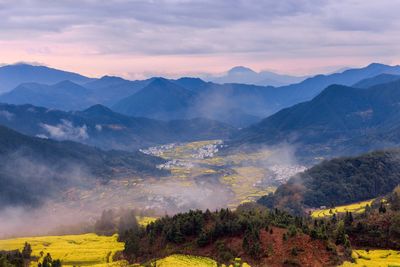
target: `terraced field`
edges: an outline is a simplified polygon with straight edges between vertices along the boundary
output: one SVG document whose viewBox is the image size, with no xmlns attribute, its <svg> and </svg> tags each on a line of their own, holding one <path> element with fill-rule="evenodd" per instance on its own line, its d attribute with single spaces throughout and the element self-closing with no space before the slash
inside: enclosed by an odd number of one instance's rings
<svg viewBox="0 0 400 267">
<path fill-rule="evenodd" d="M 160 260 L 158 260 L 152 265 L 159 267 L 212 267 L 216 267 L 218 266 L 217 262 L 209 258 L 196 256 L 186 255 L 174 254 L 176 255 L 172 255 Z M 242 263 L 240 259 L 236 259 L 234 264 L 229 265 L 229 267 L 249 267 L 251 266 L 246 263 Z M 222 267 L 224 267 L 227 265 L 222 265 Z"/>
<path fill-rule="evenodd" d="M 97 266 L 99 267 L 104 265 L 111 266 L 118 266 L 124 263 L 122 262 L 113 262 L 112 260 L 115 253 L 124 249 L 124 244 L 117 241 L 117 237 L 116 235 L 109 237 L 92 234 L 86 234 L 82 235 L 50 236 L 38 237 L 20 238 L 4 240 L 0 240 L 0 250 L 9 250 L 22 249 L 26 241 L 32 246 L 32 255 L 40 257 L 42 251 L 46 256 L 46 253 L 50 253 L 53 259 L 61 259 L 63 266 Z"/>
<path fill-rule="evenodd" d="M 154 267 L 155 265 L 159 267 L 185 267 L 189 266 L 198 267 L 217 267 L 217 262 L 211 259 L 206 257 L 202 257 L 186 255 L 182 255 L 176 254 L 178 255 L 172 255 L 160 260 L 157 260 L 154 264 L 153 262 Z"/>
<path fill-rule="evenodd" d="M 311 216 L 314 218 L 328 217 L 333 215 L 333 214 L 349 212 L 356 213 L 360 213 L 364 212 L 367 205 L 371 205 L 374 200 L 374 199 L 366 201 L 365 201 L 347 205 L 340 206 L 332 208 L 316 210 L 312 212 Z"/>
<path fill-rule="evenodd" d="M 341 267 L 351 267 L 355 266 L 366 267 L 400 267 L 400 251 L 388 250 L 368 250 L 370 251 L 362 250 L 353 250 L 352 256 L 356 263 L 346 262 Z"/>
</svg>

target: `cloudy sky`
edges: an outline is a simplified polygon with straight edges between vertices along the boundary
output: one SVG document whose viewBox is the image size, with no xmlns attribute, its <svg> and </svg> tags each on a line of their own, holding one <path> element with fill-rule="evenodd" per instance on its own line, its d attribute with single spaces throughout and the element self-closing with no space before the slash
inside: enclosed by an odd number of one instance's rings
<svg viewBox="0 0 400 267">
<path fill-rule="evenodd" d="M 298 75 L 331 71 L 347 66 L 361 66 L 373 62 L 400 64 L 400 0 L 392 0 L 221 0 L 109 0 L 105 1 L 85 0 L 0 0 L 0 62 L 8 64 L 21 61 L 35 62 L 94 76 L 108 74 L 134 78 L 156 75 L 176 76 L 209 73 L 220 73 L 236 65 L 243 65 L 258 70 L 270 70 Z"/>
</svg>

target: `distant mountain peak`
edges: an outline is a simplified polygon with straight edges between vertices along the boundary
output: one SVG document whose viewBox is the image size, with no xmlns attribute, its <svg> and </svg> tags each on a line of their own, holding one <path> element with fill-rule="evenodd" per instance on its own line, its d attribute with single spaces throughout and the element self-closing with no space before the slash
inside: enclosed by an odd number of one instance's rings
<svg viewBox="0 0 400 267">
<path fill-rule="evenodd" d="M 126 81 L 126 80 L 120 77 L 116 76 L 104 75 L 106 76 L 102 76 L 99 80 L 104 81 Z"/>
<path fill-rule="evenodd" d="M 377 63 L 375 62 L 370 64 L 366 67 L 368 68 L 373 67 L 384 67 L 382 66 L 386 67 L 389 66 L 381 63 Z"/>
<path fill-rule="evenodd" d="M 82 111 L 82 113 L 86 115 L 87 116 L 91 116 L 95 117 L 100 116 L 106 116 L 110 115 L 115 114 L 115 112 L 105 106 L 100 104 L 96 104 Z"/>
<path fill-rule="evenodd" d="M 77 90 L 87 91 L 88 90 L 80 85 L 68 80 L 64 80 L 64 81 L 59 82 L 53 85 L 53 87 L 58 88 L 65 88 Z"/>
<path fill-rule="evenodd" d="M 201 78 L 193 77 L 182 77 L 176 80 L 179 81 L 190 81 L 199 82 L 203 82 L 204 84 L 204 82 Z"/>
<path fill-rule="evenodd" d="M 246 73 L 252 73 L 256 74 L 257 73 L 253 70 L 247 67 L 241 66 L 236 66 L 232 68 L 228 71 L 229 76 L 230 75 L 232 75 Z"/>
<path fill-rule="evenodd" d="M 164 78 L 160 77 L 155 77 L 157 78 L 154 78 L 148 86 L 148 87 L 152 87 L 157 86 L 157 87 L 164 86 L 172 84 L 174 84 L 170 82 L 170 81 Z"/>
</svg>

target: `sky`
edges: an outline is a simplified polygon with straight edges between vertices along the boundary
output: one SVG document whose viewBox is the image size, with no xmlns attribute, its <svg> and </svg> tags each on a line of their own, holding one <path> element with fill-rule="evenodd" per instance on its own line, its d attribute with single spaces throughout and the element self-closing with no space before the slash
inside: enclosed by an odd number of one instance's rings
<svg viewBox="0 0 400 267">
<path fill-rule="evenodd" d="M 258 71 L 267 70 L 296 75 L 330 72 L 343 67 L 363 66 L 373 62 L 400 64 L 400 0 L 200 0 L 109 0 L 105 1 L 83 0 L 0 0 L 0 61 L 3 65 L 18 62 L 29 62 L 77 72 L 94 77 L 105 75 L 116 75 L 128 78 L 142 78 L 152 76 L 200 76 L 208 73 L 218 74 L 238 65 L 246 66 Z"/>
</svg>

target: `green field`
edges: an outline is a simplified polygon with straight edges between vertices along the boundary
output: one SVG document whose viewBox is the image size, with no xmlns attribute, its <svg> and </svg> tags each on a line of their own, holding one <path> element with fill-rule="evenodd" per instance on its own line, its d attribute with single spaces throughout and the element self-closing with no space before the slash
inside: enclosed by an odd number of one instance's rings
<svg viewBox="0 0 400 267">
<path fill-rule="evenodd" d="M 368 250 L 370 251 L 362 250 L 353 250 L 352 256 L 356 263 L 346 262 L 341 267 L 350 267 L 354 266 L 367 267 L 400 267 L 400 251 L 388 250 Z"/>
<path fill-rule="evenodd" d="M 364 212 L 367 205 L 371 205 L 374 200 L 374 199 L 366 201 L 365 201 L 347 205 L 339 206 L 329 209 L 322 209 L 313 211 L 311 215 L 314 218 L 318 218 L 332 216 L 333 214 L 349 212 L 356 213 L 360 213 Z"/>
<path fill-rule="evenodd" d="M 115 252 L 123 250 L 124 246 L 124 243 L 118 242 L 116 235 L 110 237 L 100 236 L 93 234 L 86 234 L 82 235 L 49 236 L 41 237 L 17 238 L 16 239 L 0 240 L 0 250 L 9 250 L 22 249 L 26 241 L 32 245 L 32 254 L 35 256 L 40 256 L 41 251 L 45 254 L 50 253 L 53 259 L 61 259 L 63 266 L 80 266 L 105 265 L 111 265 L 113 256 Z M 115 265 L 120 264 L 120 262 L 112 264 Z"/>
</svg>

